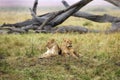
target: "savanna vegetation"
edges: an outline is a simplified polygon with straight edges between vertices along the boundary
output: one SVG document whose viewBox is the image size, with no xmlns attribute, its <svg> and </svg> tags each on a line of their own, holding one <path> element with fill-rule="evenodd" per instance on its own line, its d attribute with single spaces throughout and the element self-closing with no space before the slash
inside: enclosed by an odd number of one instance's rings
<svg viewBox="0 0 120 80">
<path fill-rule="evenodd" d="M 120 34 L 118 33 L 107 34 L 103 33 L 90 33 L 84 34 L 74 33 L 58 34 L 60 33 L 52 34 L 53 33 L 47 34 L 40 33 L 38 34 L 32 33 L 32 29 L 31 32 L 26 34 L 1 34 L 0 37 L 0 80 L 120 80 Z M 67 38 L 73 41 L 73 46 L 77 52 L 81 55 L 82 55 L 80 59 L 76 60 L 71 57 L 65 58 L 60 56 L 54 57 L 47 59 L 38 59 L 38 57 L 46 51 L 45 45 L 47 41 L 52 38 L 55 39 L 59 45 L 63 42 L 63 38 Z M 10 11 L 6 10 L 1 10 L 0 13 L 0 24 L 3 24 L 4 22 L 11 23 L 19 22 L 30 18 L 29 13 L 25 11 L 21 11 L 11 10 Z M 79 18 L 70 17 L 69 19 L 59 26 L 69 25 L 84 26 L 91 29 L 106 30 L 110 25 L 110 23 L 101 23 L 91 22 L 91 21 Z M 119 16 L 120 11 L 116 9 L 113 10 L 115 11 L 108 10 L 102 11 L 104 12 L 100 12 L 93 10 L 90 12 L 98 14 L 108 13 L 115 16 Z M 48 11 L 38 11 L 39 14 L 43 13 Z"/>
</svg>

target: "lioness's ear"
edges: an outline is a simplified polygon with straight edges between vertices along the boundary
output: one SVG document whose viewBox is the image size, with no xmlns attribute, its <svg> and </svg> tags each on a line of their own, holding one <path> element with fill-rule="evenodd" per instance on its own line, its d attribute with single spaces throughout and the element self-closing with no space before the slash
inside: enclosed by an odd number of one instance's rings
<svg viewBox="0 0 120 80">
<path fill-rule="evenodd" d="M 51 42 L 55 42 L 55 39 L 51 39 Z"/>
<path fill-rule="evenodd" d="M 66 42 L 66 40 L 67 39 L 63 38 L 63 41 Z"/>
</svg>

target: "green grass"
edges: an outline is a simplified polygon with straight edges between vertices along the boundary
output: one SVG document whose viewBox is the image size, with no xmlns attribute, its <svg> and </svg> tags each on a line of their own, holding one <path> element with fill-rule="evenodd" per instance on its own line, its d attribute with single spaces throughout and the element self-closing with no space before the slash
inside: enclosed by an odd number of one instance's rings
<svg viewBox="0 0 120 80">
<path fill-rule="evenodd" d="M 106 35 L 101 33 L 102 34 L 80 34 L 82 35 L 75 33 L 76 34 L 70 33 L 72 34 L 28 34 L 16 35 L 12 34 L 8 35 L 0 35 L 0 55 L 3 56 L 0 62 L 1 65 L 0 68 L 1 73 L 2 71 L 1 80 L 29 80 L 27 79 L 36 80 L 40 80 L 38 79 L 46 80 L 50 79 L 51 80 L 67 80 L 65 79 L 72 80 L 119 80 L 120 78 L 120 74 L 119 76 L 120 71 L 120 67 L 116 65 L 115 64 L 119 62 L 120 56 L 120 43 L 120 36 L 118 33 Z M 52 59 L 46 59 L 42 60 L 38 59 L 39 55 L 45 52 L 45 50 L 46 50 L 44 46 L 48 39 L 50 39 L 53 38 L 57 41 L 59 45 L 62 43 L 62 39 L 65 38 L 71 39 L 73 42 L 74 47 L 79 54 L 84 55 L 78 61 L 73 59 L 73 58 L 70 59 L 66 58 L 66 59 L 59 56 Z"/>
<path fill-rule="evenodd" d="M 81 34 L 76 33 L 58 34 L 37 34 L 32 33 L 28 34 L 8 34 L 0 35 L 0 80 L 119 80 L 120 78 L 120 35 L 119 33 L 109 34 L 100 33 L 96 34 L 95 33 Z M 67 38 L 72 40 L 73 42 L 73 46 L 77 52 L 78 53 L 82 55 L 84 55 L 78 60 L 73 59 L 72 57 L 66 58 L 59 56 L 48 59 L 38 59 L 38 57 L 46 51 L 45 45 L 47 41 L 52 38 L 55 39 L 59 45 L 63 42 L 63 38 Z M 82 19 L 71 17 L 66 21 L 62 24 L 59 26 L 69 25 L 84 26 L 88 28 L 104 30 L 110 26 L 110 24 L 108 23 L 97 23 Z M 21 13 L 17 12 L 1 12 L 0 19 L 0 24 L 5 23 L 3 22 L 12 23 L 22 21 L 30 18 L 29 14 L 25 12 Z M 14 15 L 14 17 L 10 16 Z"/>
</svg>

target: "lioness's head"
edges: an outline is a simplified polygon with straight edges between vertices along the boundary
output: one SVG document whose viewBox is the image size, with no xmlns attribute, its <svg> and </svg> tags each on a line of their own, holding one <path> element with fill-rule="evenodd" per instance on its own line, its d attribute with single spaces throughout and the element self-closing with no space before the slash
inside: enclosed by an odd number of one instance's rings
<svg viewBox="0 0 120 80">
<path fill-rule="evenodd" d="M 68 39 L 63 39 L 64 42 L 66 47 L 70 48 L 71 46 L 72 48 L 72 41 Z"/>
<path fill-rule="evenodd" d="M 54 42 L 55 44 L 55 40 L 53 39 L 51 39 L 47 42 L 46 47 L 50 49 L 51 47 L 52 49 Z"/>
</svg>

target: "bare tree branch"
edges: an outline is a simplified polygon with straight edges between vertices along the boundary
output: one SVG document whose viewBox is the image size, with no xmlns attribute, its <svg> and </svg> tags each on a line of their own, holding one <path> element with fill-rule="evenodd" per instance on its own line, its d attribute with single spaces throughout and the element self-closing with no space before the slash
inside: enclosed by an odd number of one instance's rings
<svg viewBox="0 0 120 80">
<path fill-rule="evenodd" d="M 68 7 L 68 9 L 66 9 L 67 11 L 64 12 L 65 12 L 58 16 L 54 19 L 51 22 L 53 26 L 56 26 L 62 23 L 62 22 L 64 22 L 66 19 L 69 18 L 70 16 L 73 15 L 74 13 L 77 12 L 80 8 L 84 7 L 86 5 L 90 2 L 94 0 L 83 0 L 76 3 L 76 7 L 75 4 L 70 7 Z M 73 7 L 72 6 L 73 6 Z M 75 6 L 75 7 L 74 6 Z"/>
<path fill-rule="evenodd" d="M 103 15 L 95 15 L 83 12 L 79 11 L 79 12 L 73 14 L 73 16 L 78 17 L 84 18 L 92 21 L 99 22 L 103 22 L 101 23 L 108 22 L 112 23 L 112 25 L 109 30 L 104 31 L 109 33 L 112 32 L 116 32 L 120 31 L 120 18 L 118 17 L 111 16 L 107 14 Z M 69 5 L 65 0 L 62 1 L 63 4 L 66 8 L 70 6 Z"/>
<path fill-rule="evenodd" d="M 74 14 L 73 15 L 73 16 L 78 17 L 84 18 L 90 20 L 97 22 L 109 22 L 113 23 L 114 22 L 120 22 L 120 18 L 118 17 L 111 16 L 107 14 L 103 15 L 94 15 L 92 14 L 79 11 L 80 12 L 78 12 Z M 63 4 L 66 8 L 70 6 L 69 5 L 65 0 L 62 1 Z"/>
<path fill-rule="evenodd" d="M 35 0 L 34 3 L 33 8 L 32 9 L 35 14 L 38 12 L 36 12 L 37 10 L 38 0 Z"/>
<path fill-rule="evenodd" d="M 104 0 L 106 1 L 113 4 L 114 5 L 120 8 L 120 0 Z"/>
</svg>

